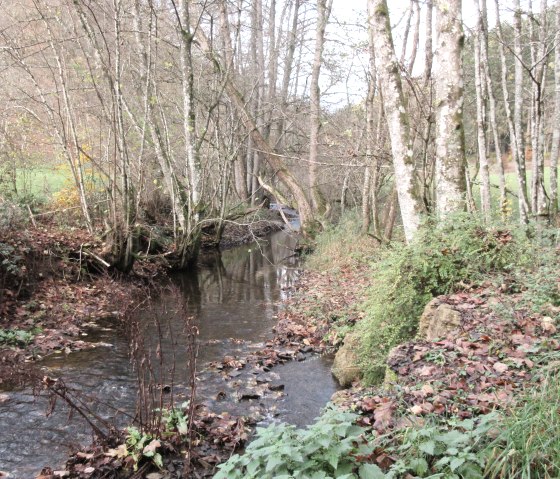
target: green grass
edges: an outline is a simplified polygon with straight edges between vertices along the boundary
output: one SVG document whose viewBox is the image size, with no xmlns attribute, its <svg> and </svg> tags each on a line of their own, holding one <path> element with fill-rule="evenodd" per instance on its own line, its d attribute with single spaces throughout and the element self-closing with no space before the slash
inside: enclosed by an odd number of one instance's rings
<svg viewBox="0 0 560 479">
<path fill-rule="evenodd" d="M 316 243 L 312 254 L 306 258 L 306 266 L 311 269 L 318 271 L 334 270 L 350 266 L 357 266 L 370 262 L 377 248 L 375 240 L 363 233 L 361 219 L 358 211 L 351 211 L 341 218 L 338 224 L 327 228 L 316 237 Z"/>
<path fill-rule="evenodd" d="M 488 447 L 486 453 L 489 457 L 485 477 L 492 478 L 524 479 L 541 478 L 560 478 L 560 379 L 555 373 L 545 377 L 541 386 L 529 392 L 523 397 L 518 406 L 512 409 L 500 425 L 501 432 L 494 442 Z"/>
<path fill-rule="evenodd" d="M 42 199 L 48 199 L 55 193 L 63 188 L 70 177 L 68 171 L 54 166 L 40 166 L 42 167 L 23 168 L 19 168 L 16 173 L 16 184 L 18 191 L 18 196 L 33 196 Z"/>
<path fill-rule="evenodd" d="M 518 200 L 517 195 L 519 190 L 518 185 L 517 176 L 515 172 L 505 173 L 508 204 L 508 208 L 512 219 L 517 219 L 519 215 Z M 492 210 L 496 216 L 500 210 L 499 174 L 494 173 L 490 173 L 491 193 L 491 200 Z M 477 208 L 480 209 L 480 184 L 473 185 L 473 195 Z M 544 176 L 546 193 L 550 195 L 550 168 L 545 166 Z M 532 175 L 531 171 L 527 170 L 526 181 L 528 189 L 528 193 L 530 196 L 531 181 Z M 560 191 L 560 175 L 558 181 L 559 184 L 558 191 Z M 480 180 L 480 177 L 476 178 L 477 184 Z"/>
</svg>

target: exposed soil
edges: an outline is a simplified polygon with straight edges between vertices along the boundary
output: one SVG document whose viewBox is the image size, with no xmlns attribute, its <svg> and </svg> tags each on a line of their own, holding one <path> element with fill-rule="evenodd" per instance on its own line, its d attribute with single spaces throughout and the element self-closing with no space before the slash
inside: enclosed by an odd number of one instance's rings
<svg viewBox="0 0 560 479">
<path fill-rule="evenodd" d="M 36 359 L 59 350 L 73 351 L 92 346 L 82 340 L 83 327 L 102 318 L 119 317 L 132 305 L 135 295 L 150 278 L 158 273 L 158 268 L 150 265 L 137 268 L 134 275 L 127 277 L 112 277 L 107 274 L 100 274 L 92 265 L 86 251 L 93 251 L 100 246 L 87 232 L 79 230 L 64 230 L 51 227 L 40 227 L 12 233 L 3 239 L 3 243 L 13 246 L 15 252 L 13 257 L 17 267 L 15 274 L 5 274 L 0 307 L 0 326 L 5 330 L 19 330 L 32 332 L 32 339 L 26 338 L 16 344 L 0 345 L 0 385 L 15 379 L 12 368 L 15 364 Z"/>
</svg>

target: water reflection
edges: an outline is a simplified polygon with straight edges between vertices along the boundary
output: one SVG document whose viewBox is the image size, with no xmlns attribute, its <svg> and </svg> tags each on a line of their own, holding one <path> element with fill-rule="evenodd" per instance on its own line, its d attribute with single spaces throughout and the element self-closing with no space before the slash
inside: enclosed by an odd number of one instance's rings
<svg viewBox="0 0 560 479">
<path fill-rule="evenodd" d="M 278 232 L 267 240 L 203 257 L 195 270 L 175 275 L 172 280 L 176 288 L 165 289 L 155 301 L 144 303 L 136 314 L 144 334 L 146 345 L 152 352 L 163 351 L 163 361 L 158 370 L 162 382 L 172 379 L 176 385 L 187 379 L 184 366 L 187 362 L 184 333 L 186 317 L 193 317 L 199 330 L 199 367 L 202 372 L 198 393 L 199 400 L 213 397 L 223 385 L 211 375 L 203 372 L 210 361 L 220 360 L 225 355 L 240 355 L 260 347 L 271 334 L 281 300 L 286 298 L 300 273 L 298 261 L 293 254 L 296 238 L 285 232 Z M 0 392 L 0 471 L 6 471 L 19 479 L 32 478 L 43 465 L 60 466 L 68 452 L 68 447 L 77 442 L 86 443 L 92 439 L 89 430 L 77 416 L 71 416 L 60 406 L 50 418 L 45 418 L 46 398 L 33 398 L 30 390 Z M 135 409 L 137 384 L 135 374 L 130 365 L 128 343 L 124 334 L 112 325 L 89 332 L 89 340 L 104 344 L 98 348 L 67 355 L 54 355 L 40 364 L 46 374 L 64 377 L 66 383 L 95 396 L 104 403 L 131 412 Z M 309 402 L 288 402 L 286 408 L 299 408 L 305 413 L 297 415 L 297 423 L 312 421 L 335 388 L 326 365 L 309 362 L 310 371 L 321 394 L 305 394 Z M 104 417 L 122 423 L 130 421 L 109 407 L 97 403 L 94 410 Z M 305 374 L 291 372 L 282 378 L 290 392 L 298 390 L 297 382 L 306 383 Z M 246 405 L 237 403 L 231 407 L 240 414 Z M 297 369 L 305 370 L 307 362 L 292 365 Z M 290 377 L 294 377 L 294 387 L 290 388 Z"/>
</svg>

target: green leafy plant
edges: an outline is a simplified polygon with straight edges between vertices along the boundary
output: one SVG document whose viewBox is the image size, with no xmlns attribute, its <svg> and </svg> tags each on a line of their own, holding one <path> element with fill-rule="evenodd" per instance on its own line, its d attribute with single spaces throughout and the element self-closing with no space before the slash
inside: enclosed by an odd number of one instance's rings
<svg viewBox="0 0 560 479">
<path fill-rule="evenodd" d="M 133 458 L 134 462 L 134 470 L 137 470 L 140 462 L 145 458 L 152 461 L 158 468 L 163 468 L 163 461 L 161 453 L 157 451 L 161 446 L 161 442 L 150 434 L 141 431 L 134 427 L 129 427 L 127 429 L 125 457 L 127 455 Z"/>
<path fill-rule="evenodd" d="M 29 331 L 17 329 L 4 329 L 0 328 L 0 344 L 17 347 L 24 347 L 31 343 L 36 335 L 42 332 L 42 328 L 35 328 Z"/>
<path fill-rule="evenodd" d="M 373 464 L 363 464 L 364 460 L 373 452 L 373 445 L 365 439 L 365 429 L 354 424 L 357 416 L 353 414 L 328 408 L 316 423 L 306 429 L 297 429 L 293 426 L 284 424 L 274 424 L 266 428 L 258 428 L 256 439 L 250 443 L 243 455 L 234 455 L 225 463 L 219 466 L 219 472 L 213 477 L 217 479 L 312 479 L 345 478 L 376 479 L 385 477 L 380 468 Z"/>
<path fill-rule="evenodd" d="M 22 265 L 23 259 L 20 255 L 16 254 L 16 251 L 14 247 L 6 243 L 0 242 L 0 270 L 3 270 L 3 274 L 8 274 L 15 277 L 19 277 L 22 272 Z"/>
<path fill-rule="evenodd" d="M 162 420 L 165 425 L 165 432 L 170 433 L 179 432 L 179 434 L 184 435 L 188 434 L 188 416 L 183 412 L 188 409 L 189 404 L 188 402 L 184 402 L 177 408 L 164 409 L 162 412 Z"/>
<path fill-rule="evenodd" d="M 416 477 L 422 478 L 426 477 L 448 479 L 480 479 L 484 478 L 485 456 L 481 451 L 488 440 L 488 432 L 496 426 L 497 415 L 491 414 L 480 417 L 476 420 L 470 419 L 460 421 L 436 422 L 419 427 L 408 428 L 402 436 L 400 445 L 389 447 L 399 458 L 387 474 L 387 479 L 394 479 L 412 474 Z"/>
</svg>

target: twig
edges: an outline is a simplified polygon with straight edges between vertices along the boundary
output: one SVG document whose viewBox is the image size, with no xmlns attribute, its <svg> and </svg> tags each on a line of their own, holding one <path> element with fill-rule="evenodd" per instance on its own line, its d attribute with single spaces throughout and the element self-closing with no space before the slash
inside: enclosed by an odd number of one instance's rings
<svg viewBox="0 0 560 479">
<path fill-rule="evenodd" d="M 83 253 L 84 255 L 89 256 L 95 259 L 100 263 L 107 268 L 110 268 L 110 263 L 109 263 L 99 256 L 89 251 L 83 251 Z"/>
<path fill-rule="evenodd" d="M 29 213 L 31 221 L 34 227 L 36 228 L 37 226 L 34 216 L 29 205 L 27 203 L 27 209 Z"/>
</svg>

